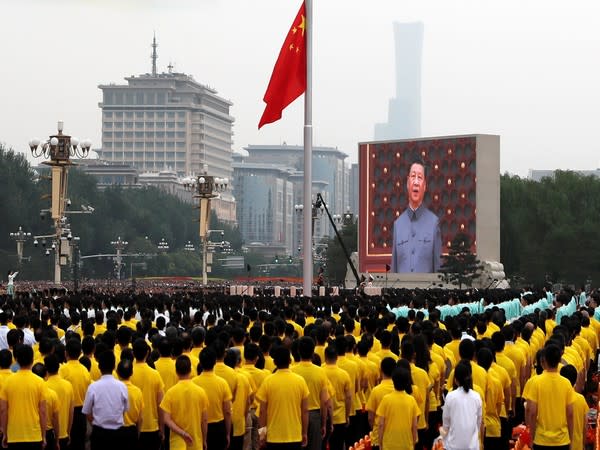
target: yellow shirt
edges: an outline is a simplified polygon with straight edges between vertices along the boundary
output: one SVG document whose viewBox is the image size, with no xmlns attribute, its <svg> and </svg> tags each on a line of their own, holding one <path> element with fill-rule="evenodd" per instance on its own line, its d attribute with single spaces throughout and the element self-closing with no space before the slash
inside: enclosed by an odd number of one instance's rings
<svg viewBox="0 0 600 450">
<path fill-rule="evenodd" d="M 39 404 L 46 401 L 46 397 L 47 387 L 43 379 L 34 374 L 29 370 L 23 369 L 18 371 L 10 377 L 7 378 L 0 393 L 0 399 L 8 403 L 7 439 L 8 443 L 29 442 L 42 442 L 42 431 L 40 427 Z"/>
<path fill-rule="evenodd" d="M 56 375 L 49 375 L 47 382 L 47 386 L 55 392 L 60 400 L 59 405 L 59 439 L 63 439 L 69 437 L 69 432 L 68 427 L 71 409 L 74 403 L 74 394 L 72 385 L 58 374 Z"/>
<path fill-rule="evenodd" d="M 326 364 L 324 367 L 324 371 L 331 386 L 332 411 L 333 417 L 332 421 L 334 425 L 346 423 L 346 406 L 345 402 L 347 390 L 352 397 L 353 388 L 350 377 L 347 372 L 343 370 L 336 365 Z M 352 414 L 348 413 L 348 417 Z"/>
<path fill-rule="evenodd" d="M 218 376 L 226 380 L 228 384 L 233 398 L 235 397 L 237 388 L 238 376 L 234 369 L 226 365 L 222 362 L 217 362 L 214 367 L 214 373 Z"/>
<path fill-rule="evenodd" d="M 398 355 L 394 354 L 390 349 L 383 349 L 376 353 L 376 357 L 377 355 L 381 361 L 382 360 L 387 357 L 389 357 L 393 359 L 393 360 L 397 362 L 399 358 Z"/>
<path fill-rule="evenodd" d="M 510 359 L 513 363 L 516 371 L 516 394 L 517 398 L 521 397 L 521 390 L 523 387 L 520 382 L 521 374 L 526 368 L 527 361 L 522 351 L 516 346 L 514 344 L 506 343 L 504 350 L 501 353 L 497 353 L 496 356 L 500 355 L 498 354 L 504 355 Z M 499 364 L 506 368 L 501 362 L 497 359 L 498 364 Z"/>
<path fill-rule="evenodd" d="M 192 438 L 192 443 L 189 447 L 182 437 L 172 432 L 170 434 L 170 450 L 203 450 L 202 418 L 207 412 L 209 408 L 209 402 L 205 391 L 188 379 L 178 381 L 165 395 L 159 407 L 170 415 L 174 422 L 188 433 Z"/>
<path fill-rule="evenodd" d="M 55 414 L 58 418 L 60 413 L 59 408 L 59 399 L 56 392 L 49 388 L 46 384 L 46 391 L 45 395 L 46 403 L 47 421 L 47 425 L 46 430 L 53 430 L 53 418 Z M 59 423 L 59 431 L 58 429 L 60 435 L 60 420 Z"/>
<path fill-rule="evenodd" d="M 460 343 L 460 339 L 455 339 L 445 345 L 444 348 L 445 349 L 449 350 L 452 354 L 454 358 L 454 361 L 460 361 L 460 357 L 458 348 Z"/>
<path fill-rule="evenodd" d="M 165 392 L 167 391 L 178 382 L 178 378 L 175 367 L 175 361 L 169 357 L 160 357 L 154 364 L 156 369 L 160 375 L 164 384 L 164 388 Z"/>
<path fill-rule="evenodd" d="M 546 446 L 560 446 L 570 444 L 567 422 L 566 410 L 567 405 L 574 403 L 575 399 L 574 392 L 570 383 L 566 378 L 560 376 L 559 372 L 544 372 L 540 375 L 532 378 L 527 382 L 526 388 L 523 399 L 537 403 L 536 432 L 533 441 L 534 444 Z"/>
<path fill-rule="evenodd" d="M 511 392 L 511 380 L 506 369 L 494 362 L 493 363 L 489 370 L 488 375 L 488 381 L 490 376 L 495 377 L 500 383 L 503 394 L 503 401 L 500 413 L 500 417 L 507 418 L 508 416 L 506 408 L 506 401 L 505 392 Z M 512 405 L 512 398 L 508 398 L 509 405 Z"/>
<path fill-rule="evenodd" d="M 584 448 L 584 429 L 586 425 L 589 408 L 584 396 L 574 391 L 573 418 L 573 436 L 571 448 L 574 449 L 580 449 Z"/>
<path fill-rule="evenodd" d="M 379 406 L 383 398 L 388 394 L 394 392 L 394 387 L 391 379 L 383 379 L 380 384 L 373 388 L 366 404 L 366 410 L 375 415 L 375 417 L 371 434 L 371 438 L 372 446 L 379 446 L 378 426 L 379 424 L 378 416 L 376 414 Z"/>
<path fill-rule="evenodd" d="M 314 353 L 318 355 L 320 358 L 322 366 L 323 365 L 325 365 L 325 358 L 324 353 L 326 346 L 316 345 L 314 351 Z"/>
<path fill-rule="evenodd" d="M 430 388 L 432 385 L 432 383 L 427 372 L 411 363 L 411 374 L 413 383 L 417 386 L 422 396 L 421 398 L 421 402 L 418 403 L 419 411 L 423 411 L 423 414 L 419 415 L 418 425 L 418 429 L 422 429 L 427 427 L 427 420 L 426 403 Z"/>
<path fill-rule="evenodd" d="M 358 396 L 359 388 L 359 369 L 357 363 L 351 360 L 345 356 L 339 356 L 337 362 L 338 367 L 345 371 L 349 374 L 351 382 L 351 390 L 353 398 L 353 406 L 352 410 L 349 415 L 354 417 L 356 410 L 360 410 L 362 407 L 360 400 Z"/>
<path fill-rule="evenodd" d="M 204 371 L 198 376 L 192 379 L 193 383 L 203 388 L 207 396 L 210 407 L 208 411 L 208 423 L 215 423 L 224 420 L 224 416 L 223 403 L 232 400 L 232 393 L 226 380 L 216 375 L 214 371 Z"/>
<path fill-rule="evenodd" d="M 12 371 L 9 369 L 0 369 L 0 388 L 3 386 L 5 379 L 12 375 Z"/>
<path fill-rule="evenodd" d="M 485 433 L 486 437 L 501 437 L 501 432 L 500 415 L 504 401 L 504 395 L 502 386 L 500 381 L 489 372 L 486 394 L 485 392 L 485 400 L 486 404 L 484 420 L 485 426 Z"/>
<path fill-rule="evenodd" d="M 248 409 L 248 402 L 253 390 L 251 386 L 250 377 L 247 373 L 241 372 L 236 372 L 238 378 L 236 396 L 232 404 L 232 435 L 235 437 L 244 435 L 246 430 L 246 417 Z"/>
<path fill-rule="evenodd" d="M 130 379 L 131 383 L 136 386 L 141 390 L 143 399 L 142 422 L 141 432 L 153 432 L 158 431 L 159 427 L 158 414 L 158 398 L 164 391 L 164 384 L 160 375 L 157 371 L 144 362 L 139 362 L 135 361 L 133 365 L 133 373 Z"/>
<path fill-rule="evenodd" d="M 128 400 L 129 408 L 124 414 L 124 426 L 133 426 L 137 424 L 142 413 L 143 407 L 143 398 L 142 391 L 129 380 L 121 380 L 127 388 L 128 394 Z"/>
<path fill-rule="evenodd" d="M 302 439 L 302 417 L 301 410 L 302 402 L 309 397 L 308 386 L 302 377 L 293 373 L 288 369 L 279 369 L 273 374 L 268 376 L 263 382 L 256 395 L 258 400 L 266 403 L 266 412 L 261 406 L 261 415 L 266 413 L 267 432 L 266 443 L 300 443 Z"/>
<path fill-rule="evenodd" d="M 478 386 L 482 389 L 480 390 L 485 393 L 487 389 L 487 372 L 483 368 L 472 361 L 470 362 L 472 373 L 473 384 Z M 450 373 L 447 380 L 446 387 L 449 392 L 454 389 L 453 383 L 454 381 L 454 368 Z"/>
<path fill-rule="evenodd" d="M 82 407 L 88 387 L 92 382 L 89 371 L 77 360 L 69 360 L 59 368 L 59 375 L 64 379 L 71 383 L 73 388 L 74 400 L 74 407 Z"/>
<path fill-rule="evenodd" d="M 321 394 L 323 390 L 327 391 L 327 378 L 324 369 L 309 362 L 302 361 L 291 369 L 291 371 L 301 376 L 307 384 L 309 390 L 308 405 L 308 410 L 320 410 L 321 406 Z"/>
<path fill-rule="evenodd" d="M 377 410 L 377 418 L 384 421 L 382 448 L 388 450 L 402 450 L 414 448 L 412 429 L 414 420 L 422 414 L 416 401 L 412 396 L 403 391 L 394 391 L 383 398 Z"/>
</svg>

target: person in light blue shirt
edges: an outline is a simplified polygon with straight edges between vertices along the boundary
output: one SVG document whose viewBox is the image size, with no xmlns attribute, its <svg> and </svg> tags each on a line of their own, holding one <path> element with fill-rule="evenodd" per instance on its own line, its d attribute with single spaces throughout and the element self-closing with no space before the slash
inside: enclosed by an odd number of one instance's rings
<svg viewBox="0 0 600 450">
<path fill-rule="evenodd" d="M 391 272 L 398 273 L 429 273 L 438 272 L 441 264 L 441 231 L 438 217 L 423 204 L 426 189 L 425 164 L 419 161 L 411 165 L 407 179 L 408 207 L 395 221 L 393 225 L 393 240 L 392 249 Z"/>
</svg>

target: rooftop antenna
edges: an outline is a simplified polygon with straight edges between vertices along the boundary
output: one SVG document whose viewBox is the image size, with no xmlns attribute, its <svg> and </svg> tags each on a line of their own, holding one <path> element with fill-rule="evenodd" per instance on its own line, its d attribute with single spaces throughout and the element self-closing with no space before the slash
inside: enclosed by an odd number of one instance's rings
<svg viewBox="0 0 600 450">
<path fill-rule="evenodd" d="M 157 76 L 157 70 L 156 66 L 157 60 L 157 50 L 158 45 L 156 42 L 156 37 L 154 32 L 153 41 L 153 42 L 151 46 L 153 50 L 152 51 L 152 56 L 151 54 L 152 62 L 152 76 L 155 77 Z"/>
</svg>

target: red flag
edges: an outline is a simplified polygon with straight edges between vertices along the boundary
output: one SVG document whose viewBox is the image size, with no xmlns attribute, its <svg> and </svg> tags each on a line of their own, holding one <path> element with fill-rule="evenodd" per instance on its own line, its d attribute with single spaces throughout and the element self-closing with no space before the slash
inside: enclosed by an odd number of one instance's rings
<svg viewBox="0 0 600 450">
<path fill-rule="evenodd" d="M 305 34 L 306 21 L 305 6 L 304 1 L 286 37 L 272 73 L 270 81 L 263 99 L 266 104 L 265 109 L 258 126 L 259 130 L 265 124 L 275 122 L 281 118 L 283 110 L 306 90 L 306 57 Z"/>
</svg>

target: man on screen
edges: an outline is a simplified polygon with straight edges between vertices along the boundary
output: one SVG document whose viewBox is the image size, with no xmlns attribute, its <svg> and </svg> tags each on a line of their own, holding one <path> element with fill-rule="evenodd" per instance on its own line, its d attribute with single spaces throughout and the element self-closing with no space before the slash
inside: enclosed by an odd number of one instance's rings
<svg viewBox="0 0 600 450">
<path fill-rule="evenodd" d="M 425 167 L 422 162 L 418 161 L 411 164 L 407 179 L 408 206 L 404 212 L 395 220 L 393 228 L 393 241 L 391 267 L 391 272 L 402 273 L 430 273 L 439 271 L 441 255 L 441 235 L 438 217 L 423 204 L 426 188 Z"/>
</svg>

